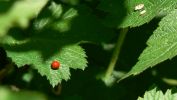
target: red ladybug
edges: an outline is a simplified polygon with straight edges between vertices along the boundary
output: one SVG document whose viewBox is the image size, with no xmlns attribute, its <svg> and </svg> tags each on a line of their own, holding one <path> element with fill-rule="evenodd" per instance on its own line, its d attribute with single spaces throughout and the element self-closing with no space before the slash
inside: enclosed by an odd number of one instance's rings
<svg viewBox="0 0 177 100">
<path fill-rule="evenodd" d="M 54 60 L 51 64 L 51 68 L 54 70 L 57 70 L 60 66 L 60 62 L 55 60 L 55 62 Z"/>
</svg>

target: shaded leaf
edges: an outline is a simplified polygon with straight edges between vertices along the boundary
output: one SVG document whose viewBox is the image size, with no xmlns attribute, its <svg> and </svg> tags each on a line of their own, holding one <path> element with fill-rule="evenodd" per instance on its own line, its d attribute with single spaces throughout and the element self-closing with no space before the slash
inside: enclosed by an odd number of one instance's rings
<svg viewBox="0 0 177 100">
<path fill-rule="evenodd" d="M 51 15 L 55 11 L 48 11 L 48 8 L 44 10 L 44 14 L 40 14 L 34 23 L 34 27 L 36 30 L 45 31 L 43 32 L 49 31 L 54 32 L 52 31 L 57 31 L 59 35 L 65 36 L 66 40 L 72 40 L 80 42 L 81 41 L 97 42 L 102 43 L 106 41 L 106 42 L 115 37 L 116 33 L 110 28 L 104 26 L 97 17 L 92 14 L 91 9 L 87 7 L 82 5 L 77 7 L 77 9 L 75 8 L 65 8 L 65 6 L 61 5 L 62 9 L 65 9 L 65 12 L 64 10 L 59 18 L 57 18 Z M 59 6 L 59 5 L 60 4 L 56 5 Z M 99 37 L 102 36 L 102 38 Z M 42 15 L 42 19 L 41 17 Z"/>
</svg>

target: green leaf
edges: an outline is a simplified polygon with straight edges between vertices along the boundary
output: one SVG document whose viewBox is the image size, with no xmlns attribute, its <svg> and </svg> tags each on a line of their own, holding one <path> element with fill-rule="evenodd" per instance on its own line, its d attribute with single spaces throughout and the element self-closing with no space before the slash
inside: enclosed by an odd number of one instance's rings
<svg viewBox="0 0 177 100">
<path fill-rule="evenodd" d="M 0 90 L 0 100 L 47 100 L 47 97 L 43 94 L 38 92 L 30 91 L 26 91 L 22 90 L 18 91 L 20 90 L 15 86 L 11 86 L 11 89 L 8 88 L 10 87 L 2 87 L 1 85 Z"/>
<path fill-rule="evenodd" d="M 76 16 L 77 14 L 77 10 L 73 9 L 75 8 L 71 8 L 63 15 L 63 19 L 70 19 Z"/>
<path fill-rule="evenodd" d="M 104 23 L 110 25 L 108 26 L 112 26 L 112 22 L 116 27 L 120 28 L 131 27 L 136 27 L 144 24 L 149 22 L 150 21 L 156 16 L 161 13 L 166 13 L 176 8 L 176 0 L 140 0 L 128 0 L 124 1 L 112 0 L 105 0 L 103 1 L 102 1 L 98 8 L 107 12 L 108 12 L 109 15 L 104 19 L 103 20 Z M 143 8 L 139 10 L 135 10 L 135 7 L 140 4 L 144 4 L 144 6 Z M 145 11 L 144 13 L 142 12 Z M 126 12 L 128 13 L 123 13 Z M 141 14 L 142 13 L 144 14 Z"/>
<path fill-rule="evenodd" d="M 58 38 L 60 37 L 52 38 L 52 34 L 48 34 L 45 38 L 45 34 L 42 35 L 44 36 L 38 37 L 39 36 L 35 37 L 35 35 L 30 39 L 20 40 L 22 41 L 17 40 L 10 36 L 6 37 L 3 42 L 4 47 L 7 51 L 7 55 L 12 58 L 12 60 L 16 63 L 18 67 L 21 67 L 26 64 L 33 65 L 35 69 L 37 69 L 39 73 L 43 76 L 46 76 L 50 83 L 53 87 L 59 83 L 64 79 L 64 80 L 68 80 L 70 77 L 70 68 L 76 69 L 80 69 L 84 70 L 87 65 L 87 61 L 85 58 L 86 56 L 84 51 L 79 45 L 75 43 L 72 44 L 68 42 L 68 44 L 66 44 L 66 39 L 64 43 L 62 42 L 65 40 Z M 61 65 L 59 69 L 57 70 L 55 70 L 51 69 L 51 63 L 55 60 L 59 61 Z M 48 35 L 50 35 L 50 39 L 49 37 Z"/>
<path fill-rule="evenodd" d="M 51 25 L 53 29 L 57 30 L 61 32 L 65 32 L 70 30 L 71 25 L 71 21 L 74 20 L 72 19 L 76 17 L 78 13 L 76 12 L 78 11 L 73 8 L 68 9 L 70 10 L 66 10 L 68 11 L 64 13 L 61 20 L 55 22 Z"/>
<path fill-rule="evenodd" d="M 19 26 L 23 28 L 26 28 L 28 26 L 29 22 L 30 19 L 35 17 L 41 10 L 47 2 L 47 0 L 22 0 L 18 1 L 15 1 L 12 5 L 12 1 L 6 1 L 0 2 L 0 6 L 4 7 L 2 9 L 8 8 L 11 4 L 12 8 L 11 6 L 7 11 L 1 11 L 0 14 L 0 36 L 4 36 L 4 34 L 6 34 L 11 27 L 15 26 Z"/>
<path fill-rule="evenodd" d="M 62 8 L 61 4 L 57 4 L 54 2 L 52 2 L 50 6 L 49 5 L 49 9 L 52 11 L 52 15 L 56 18 L 59 18 L 61 15 L 63 11 Z"/>
<path fill-rule="evenodd" d="M 42 29 L 47 27 L 48 25 L 52 23 L 54 19 L 59 19 L 61 16 L 63 12 L 63 8 L 61 4 L 58 4 L 54 2 L 51 2 L 50 5 L 43 10 L 36 19 L 34 23 L 34 28 L 37 30 L 42 30 Z M 56 20 L 55 21 L 56 23 Z"/>
<path fill-rule="evenodd" d="M 52 13 L 56 11 L 51 10 L 48 10 L 47 6 L 34 22 L 34 29 L 38 31 L 43 31 L 45 32 L 50 30 L 57 31 L 58 33 L 57 35 L 65 36 L 66 40 L 79 41 L 77 42 L 84 41 L 104 43 L 105 41 L 107 42 L 109 41 L 116 36 L 116 35 L 115 31 L 110 28 L 104 26 L 97 17 L 92 14 L 91 9 L 86 6 L 80 5 L 82 6 L 78 6 L 75 8 L 71 7 L 71 8 L 66 7 L 63 5 L 61 5 L 62 9 L 65 9 L 62 13 L 59 18 L 55 18 L 57 17 L 53 16 Z M 56 5 L 59 7 L 60 4 Z M 48 6 L 51 7 L 52 5 Z M 50 31 L 49 35 L 51 33 Z M 99 37 L 102 36 L 102 38 Z M 51 14 L 49 14 L 50 12 Z"/>
<path fill-rule="evenodd" d="M 142 52 L 139 58 L 139 61 L 133 67 L 121 80 L 125 78 L 130 76 L 131 75 L 136 75 L 140 73 L 148 68 L 155 66 L 155 65 L 164 61 L 168 59 L 172 59 L 173 57 L 177 55 L 177 20 L 177 10 L 174 10 L 160 21 L 159 26 L 154 32 L 152 36 L 151 36 L 147 42 L 148 47 Z"/>
<path fill-rule="evenodd" d="M 35 28 L 35 29 L 40 30 L 45 29 L 43 28 L 47 28 L 51 29 L 52 28 L 60 32 L 65 32 L 69 30 L 70 28 L 70 24 L 73 18 L 75 18 L 77 15 L 78 14 L 76 9 L 72 8 L 69 8 L 64 14 L 63 12 L 62 8 L 63 10 L 63 8 L 61 4 L 57 4 L 54 2 L 53 1 L 47 9 L 45 9 L 40 15 L 42 16 L 38 16 L 40 17 L 36 19 L 34 24 Z"/>
<path fill-rule="evenodd" d="M 176 100 L 177 96 L 177 93 L 171 93 L 173 92 L 169 89 L 167 90 L 165 94 L 163 94 L 163 92 L 158 90 L 155 88 L 149 91 L 146 91 L 143 98 L 142 97 L 138 97 L 138 99 L 136 100 Z"/>
<path fill-rule="evenodd" d="M 154 1 L 150 0 L 137 0 L 135 1 L 129 0 L 130 7 L 129 11 L 130 11 L 128 15 L 126 16 L 124 20 L 120 25 L 119 27 L 134 27 L 142 25 L 150 21 L 157 15 L 163 11 L 166 11 L 167 12 L 172 10 L 176 8 L 176 3 L 177 1 L 175 0 L 152 0 Z M 143 10 L 137 11 L 134 10 L 134 8 L 138 5 L 140 4 L 144 4 L 144 10 L 145 11 L 147 11 L 143 14 L 140 13 L 143 11 Z"/>
</svg>

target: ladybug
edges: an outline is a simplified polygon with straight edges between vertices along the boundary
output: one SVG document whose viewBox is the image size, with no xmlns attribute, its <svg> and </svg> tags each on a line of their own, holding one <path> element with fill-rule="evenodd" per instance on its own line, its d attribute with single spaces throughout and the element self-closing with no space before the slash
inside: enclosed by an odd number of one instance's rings
<svg viewBox="0 0 177 100">
<path fill-rule="evenodd" d="M 51 64 L 51 68 L 54 70 L 57 70 L 60 66 L 60 62 L 55 60 L 55 62 L 54 60 Z"/>
</svg>

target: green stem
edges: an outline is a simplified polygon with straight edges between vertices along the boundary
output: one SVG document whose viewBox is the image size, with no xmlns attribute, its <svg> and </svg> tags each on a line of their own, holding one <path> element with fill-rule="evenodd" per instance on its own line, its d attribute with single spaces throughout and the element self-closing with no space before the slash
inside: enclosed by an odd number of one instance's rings
<svg viewBox="0 0 177 100">
<path fill-rule="evenodd" d="M 112 74 L 113 71 L 115 67 L 115 65 L 118 59 L 122 45 L 125 39 L 126 35 L 128 31 L 128 28 L 124 28 L 126 29 L 122 29 L 120 33 L 120 35 L 118 39 L 114 50 L 112 56 L 107 70 L 105 75 L 105 79 L 109 79 L 109 78 Z"/>
</svg>

